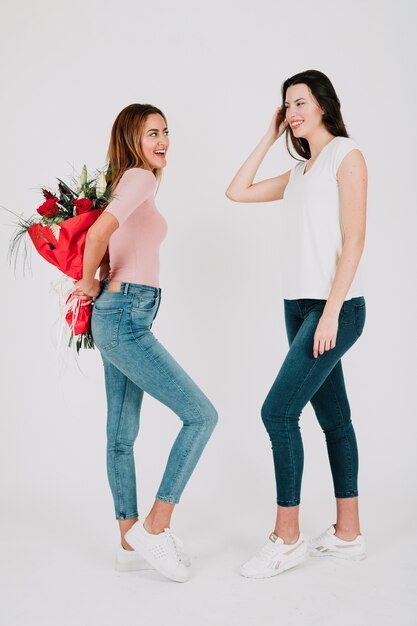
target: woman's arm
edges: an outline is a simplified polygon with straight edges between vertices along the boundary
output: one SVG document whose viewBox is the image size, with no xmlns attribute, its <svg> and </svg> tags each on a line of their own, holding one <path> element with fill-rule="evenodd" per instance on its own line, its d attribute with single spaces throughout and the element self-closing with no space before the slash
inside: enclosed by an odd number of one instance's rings
<svg viewBox="0 0 417 626">
<path fill-rule="evenodd" d="M 73 295 L 83 299 L 89 300 L 98 296 L 100 292 L 100 283 L 95 277 L 96 272 L 106 252 L 111 234 L 132 214 L 132 212 L 154 193 L 156 183 L 156 179 L 152 171 L 141 168 L 132 168 L 125 171 L 117 186 L 115 195 L 104 211 L 88 231 L 86 241 L 83 260 L 83 278 L 76 283 Z"/>
<path fill-rule="evenodd" d="M 352 150 L 343 160 L 339 168 L 338 174 L 342 228 L 344 237 L 342 252 L 339 259 L 331 290 L 328 297 L 326 307 L 330 310 L 339 313 L 353 280 L 364 248 L 366 227 L 367 177 L 367 170 L 365 160 L 360 150 Z"/>
<path fill-rule="evenodd" d="M 83 278 L 75 284 L 75 288 L 73 295 L 83 299 L 96 298 L 99 294 L 101 289 L 99 280 L 95 279 L 96 272 L 106 252 L 111 234 L 118 228 L 119 224 L 117 219 L 110 213 L 103 212 L 93 225 L 89 229 L 87 233 L 86 241 L 83 260 Z"/>
<path fill-rule="evenodd" d="M 101 264 L 99 268 L 99 281 L 102 282 L 108 278 L 110 271 L 110 266 L 109 251 L 107 247 L 107 251 L 105 256 L 103 259 Z"/>
<path fill-rule="evenodd" d="M 342 227 L 343 231 L 343 245 L 341 254 L 338 261 L 335 275 L 327 301 L 315 333 L 313 351 L 315 357 L 336 345 L 336 339 L 338 323 L 338 317 L 346 295 L 353 281 L 364 248 L 366 223 L 367 181 L 367 170 L 365 160 L 361 152 L 355 149 L 348 153 L 341 163 L 337 173 L 339 186 Z"/>
<path fill-rule="evenodd" d="M 283 116 L 285 116 L 285 110 L 280 106 L 275 113 L 269 128 L 267 132 L 256 147 L 237 172 L 226 191 L 226 196 L 230 199 L 237 202 L 264 202 L 282 199 L 284 191 L 289 179 L 290 170 L 281 175 L 252 184 L 261 163 L 270 148 L 278 138 L 282 135 L 285 130 L 287 123 Z"/>
</svg>

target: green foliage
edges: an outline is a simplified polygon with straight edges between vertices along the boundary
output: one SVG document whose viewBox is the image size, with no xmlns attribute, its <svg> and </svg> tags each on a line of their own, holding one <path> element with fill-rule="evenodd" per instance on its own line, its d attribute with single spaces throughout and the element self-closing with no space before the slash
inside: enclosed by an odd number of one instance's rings
<svg viewBox="0 0 417 626">
<path fill-rule="evenodd" d="M 68 347 L 71 347 L 75 340 L 75 347 L 78 355 L 81 348 L 88 349 L 94 349 L 95 347 L 91 331 L 87 331 L 89 332 L 78 335 L 75 338 L 72 332 L 68 343 Z"/>
</svg>

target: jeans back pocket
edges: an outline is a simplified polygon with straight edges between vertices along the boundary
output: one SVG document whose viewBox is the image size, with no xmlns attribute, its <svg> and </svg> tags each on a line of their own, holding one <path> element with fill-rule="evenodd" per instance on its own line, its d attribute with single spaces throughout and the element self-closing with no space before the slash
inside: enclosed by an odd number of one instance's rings
<svg viewBox="0 0 417 626">
<path fill-rule="evenodd" d="M 365 323 L 366 317 L 366 306 L 365 302 L 362 304 L 357 304 L 354 309 L 355 313 L 355 328 L 358 335 L 360 337 L 363 331 Z"/>
<path fill-rule="evenodd" d="M 131 331 L 135 339 L 138 338 L 142 334 L 150 329 L 159 307 L 160 297 L 156 294 L 152 294 L 142 294 L 133 300 L 131 310 Z"/>
<path fill-rule="evenodd" d="M 119 330 L 123 312 L 123 308 L 106 308 L 100 301 L 100 309 L 95 302 L 92 314 L 92 333 L 95 343 L 100 351 L 108 351 L 118 345 L 119 341 Z"/>
</svg>

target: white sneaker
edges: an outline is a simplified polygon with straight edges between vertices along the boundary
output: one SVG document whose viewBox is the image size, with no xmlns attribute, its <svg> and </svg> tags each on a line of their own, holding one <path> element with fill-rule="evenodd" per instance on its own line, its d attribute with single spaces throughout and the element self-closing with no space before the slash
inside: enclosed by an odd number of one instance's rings
<svg viewBox="0 0 417 626">
<path fill-rule="evenodd" d="M 250 578 L 265 578 L 275 576 L 290 568 L 294 567 L 306 559 L 307 555 L 307 545 L 301 532 L 296 544 L 285 544 L 282 538 L 276 536 L 275 533 L 271 533 L 266 543 L 257 554 L 245 563 L 240 569 L 241 575 Z"/>
<path fill-rule="evenodd" d="M 132 546 L 151 565 L 158 571 L 167 577 L 178 582 L 186 582 L 189 578 L 189 570 L 182 561 L 180 555 L 180 549 L 183 545 L 179 538 L 175 536 L 169 528 L 165 528 L 163 532 L 155 535 L 146 531 L 141 522 L 137 522 L 125 533 L 125 538 L 128 544 Z"/>
<path fill-rule="evenodd" d="M 134 571 L 154 569 L 149 563 L 134 550 L 130 551 L 123 548 L 123 546 L 119 544 L 116 555 L 115 568 L 118 571 Z"/>
<path fill-rule="evenodd" d="M 115 569 L 118 571 L 129 571 L 152 570 L 155 568 L 150 564 L 135 550 L 125 550 L 121 544 L 119 544 L 116 554 Z M 189 557 L 184 552 L 180 552 L 180 559 L 186 567 L 190 567 L 191 563 Z"/>
<path fill-rule="evenodd" d="M 336 530 L 335 525 L 331 525 L 327 530 L 320 535 L 309 542 L 309 551 L 310 555 L 315 557 L 326 556 L 331 556 L 351 560 L 361 560 L 366 558 L 366 550 L 365 541 L 362 535 L 358 535 L 355 539 L 349 541 L 338 538 L 335 534 Z"/>
</svg>

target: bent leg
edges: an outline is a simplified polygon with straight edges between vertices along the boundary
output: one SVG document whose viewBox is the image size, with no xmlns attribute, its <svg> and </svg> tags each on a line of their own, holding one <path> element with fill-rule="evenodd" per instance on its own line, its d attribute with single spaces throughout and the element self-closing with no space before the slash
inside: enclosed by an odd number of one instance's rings
<svg viewBox="0 0 417 626">
<path fill-rule="evenodd" d="M 320 305 L 310 310 L 292 339 L 289 351 L 275 380 L 262 408 L 262 418 L 271 440 L 275 469 L 278 506 L 297 506 L 300 502 L 300 496 L 303 467 L 303 449 L 299 425 L 299 418 L 304 407 L 322 385 L 342 356 L 358 338 L 353 327 L 347 326 L 339 328 L 337 346 L 314 359 L 313 352 L 314 333 L 322 313 Z"/>
<path fill-rule="evenodd" d="M 358 452 L 355 434 L 351 419 L 350 408 L 346 392 L 341 360 L 335 366 L 321 386 L 313 396 L 311 402 L 320 425 L 325 435 L 328 454 L 334 484 L 335 498 L 346 498 L 358 496 L 357 480 L 358 472 Z"/>
<path fill-rule="evenodd" d="M 126 341 L 122 346 L 107 353 L 106 357 L 138 387 L 173 410 L 184 423 L 172 447 L 167 464 L 156 498 L 172 504 L 178 503 L 184 488 L 190 477 L 217 422 L 217 412 L 203 392 L 154 336 L 150 331 L 142 331 L 139 338 Z"/>
</svg>

